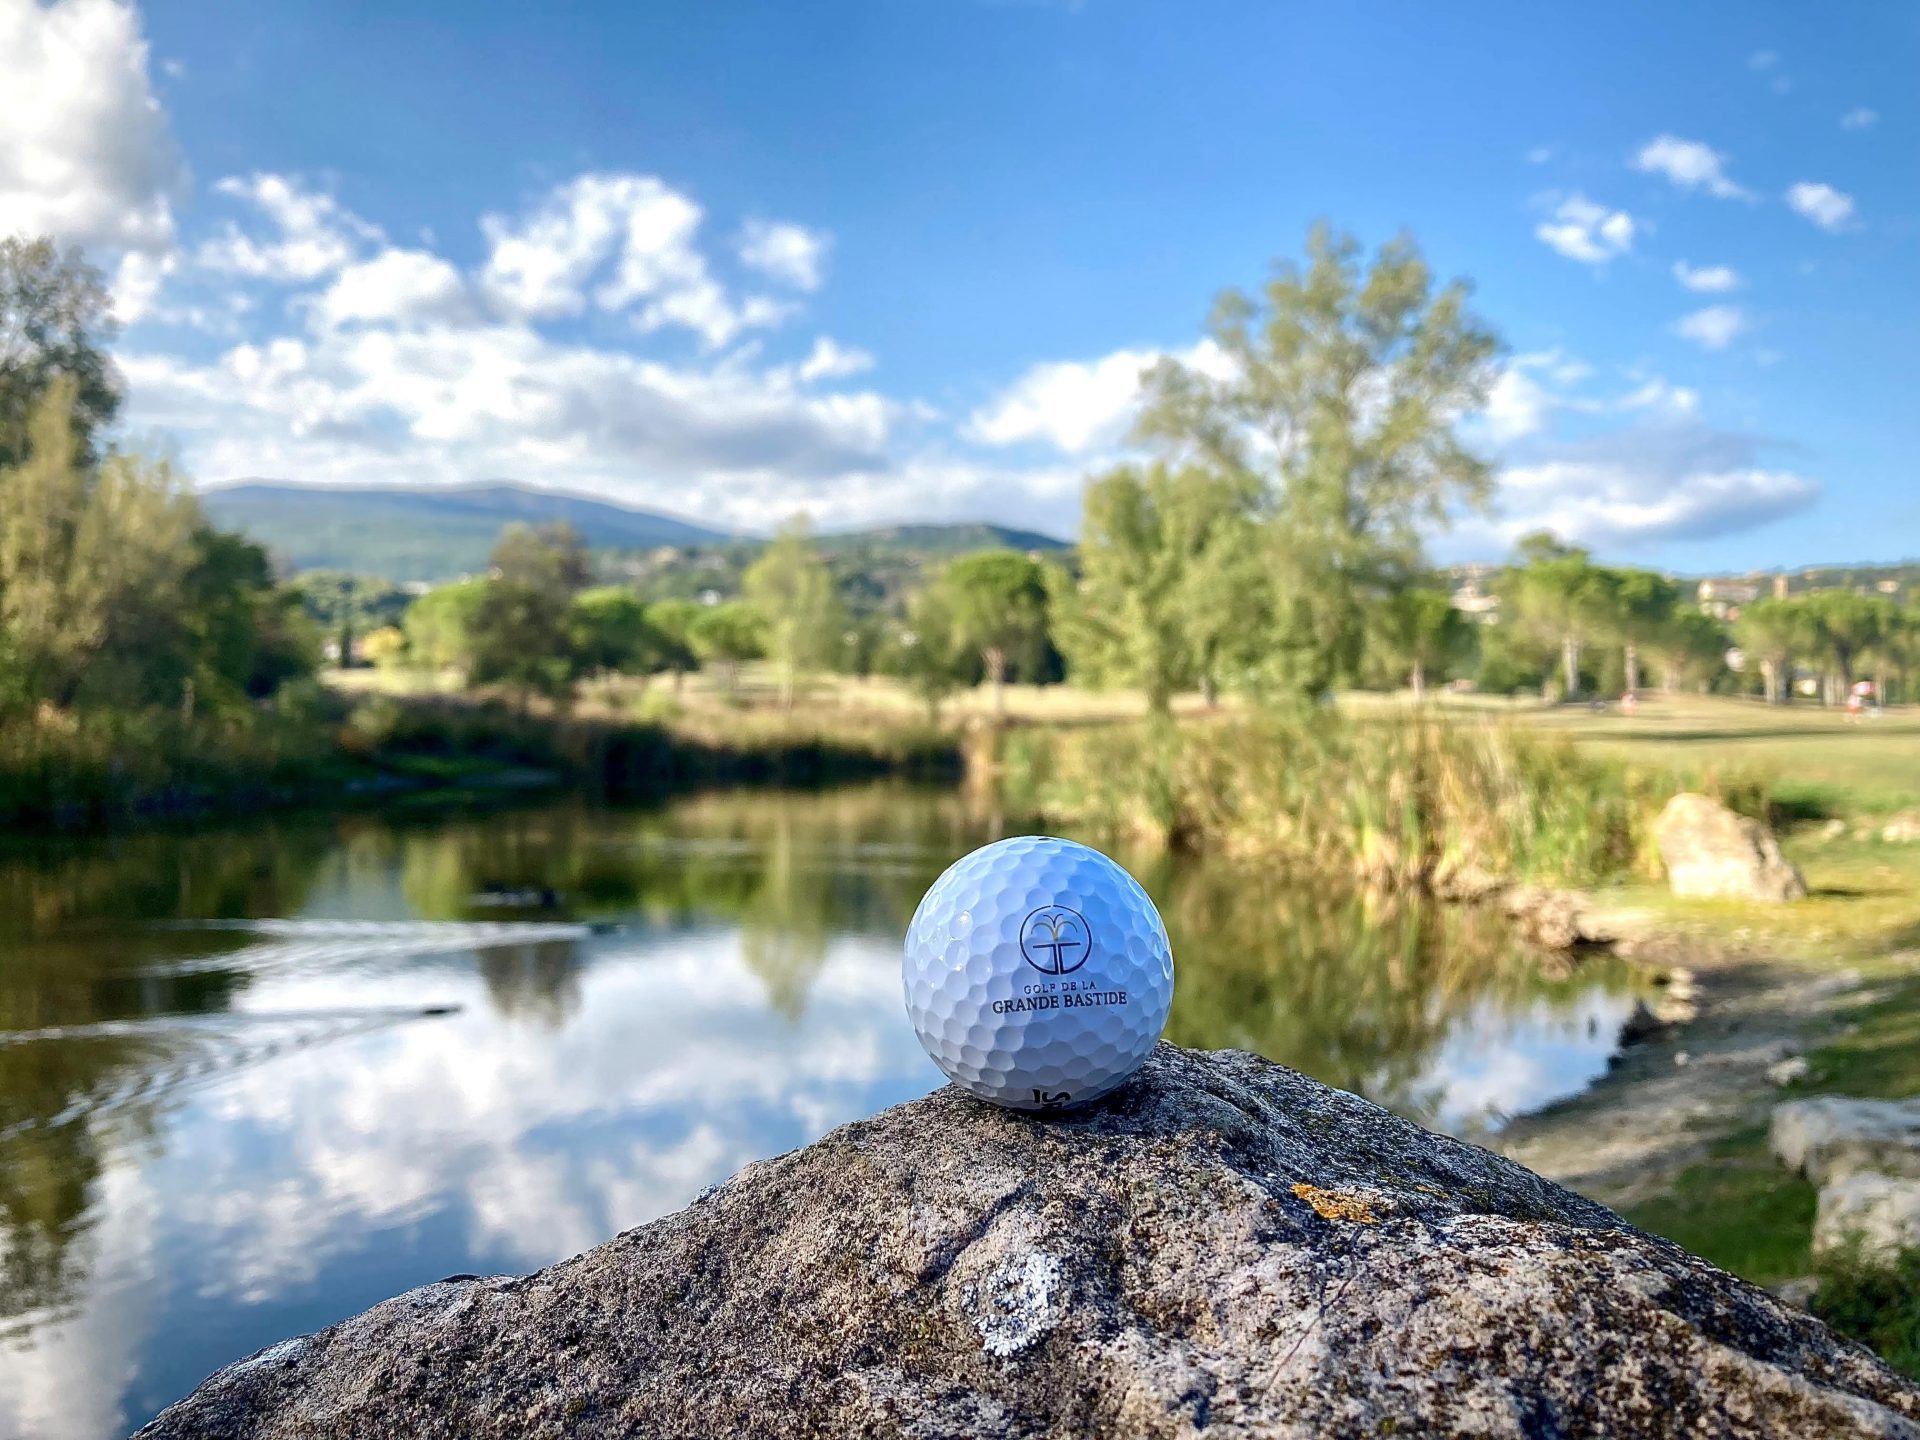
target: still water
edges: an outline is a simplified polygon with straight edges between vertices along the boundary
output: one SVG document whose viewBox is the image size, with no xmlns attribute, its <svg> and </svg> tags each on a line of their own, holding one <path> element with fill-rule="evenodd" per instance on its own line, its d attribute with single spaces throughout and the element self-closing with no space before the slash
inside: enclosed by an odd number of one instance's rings
<svg viewBox="0 0 1920 1440">
<path fill-rule="evenodd" d="M 125 1433 L 226 1361 L 447 1274 L 537 1268 L 679 1206 L 738 1167 L 939 1084 L 900 1011 L 897 941 L 923 889 L 951 859 L 1018 824 L 970 810 L 953 794 L 880 786 L 811 794 L 721 793 L 646 812 L 565 807 L 409 822 L 363 816 L 37 846 L 0 854 L 0 1435 L 87 1439 Z M 1227 865 L 1126 856 L 1163 909 L 1179 972 L 1169 1037 L 1191 1045 L 1250 1047 L 1439 1127 L 1471 1134 L 1583 1087 L 1603 1070 L 1634 995 L 1622 970 L 1598 964 L 1553 981 L 1486 916 L 1336 896 Z"/>
</svg>

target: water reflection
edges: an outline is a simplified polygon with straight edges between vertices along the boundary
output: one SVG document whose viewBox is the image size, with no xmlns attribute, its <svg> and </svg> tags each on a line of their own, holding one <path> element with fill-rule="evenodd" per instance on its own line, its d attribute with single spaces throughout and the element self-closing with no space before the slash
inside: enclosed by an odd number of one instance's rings
<svg viewBox="0 0 1920 1440">
<path fill-rule="evenodd" d="M 1 860 L 0 1066 L 0 1434 L 90 1437 L 123 1432 L 226 1360 L 446 1273 L 528 1268 L 574 1252 L 676 1206 L 736 1167 L 938 1083 L 899 1013 L 896 944 L 914 905 L 939 868 L 996 828 L 953 796 L 878 787 L 805 796 L 717 794 L 653 813 L 551 809 L 411 826 L 357 818 L 204 835 L 138 837 Z M 1597 969 L 1553 984 L 1483 916 L 1296 892 L 1235 868 L 1128 857 L 1164 907 L 1181 969 L 1171 1035 L 1187 1043 L 1255 1048 L 1428 1120 L 1468 1131 L 1583 1085 L 1603 1064 L 1629 998 L 1620 975 Z"/>
</svg>

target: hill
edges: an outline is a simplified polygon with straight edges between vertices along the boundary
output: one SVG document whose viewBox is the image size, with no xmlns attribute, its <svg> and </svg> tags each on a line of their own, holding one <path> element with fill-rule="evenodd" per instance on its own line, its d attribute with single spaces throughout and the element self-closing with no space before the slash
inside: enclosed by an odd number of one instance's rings
<svg viewBox="0 0 1920 1440">
<path fill-rule="evenodd" d="M 723 542 L 727 534 L 670 516 L 629 508 L 607 501 L 502 482 L 452 487 L 331 487 L 288 483 L 246 482 L 203 492 L 202 504 L 216 524 L 246 534 L 297 570 L 340 569 L 402 581 L 436 581 L 483 570 L 498 534 L 508 523 L 568 521 L 591 548 L 621 550 Z"/>
<path fill-rule="evenodd" d="M 591 549 L 628 557 L 628 563 L 670 546 L 684 554 L 668 559 L 667 568 L 741 568 L 762 543 L 758 537 L 740 537 L 668 515 L 623 506 L 615 502 L 505 482 L 458 486 L 383 486 L 345 487 L 250 481 L 205 491 L 201 503 L 217 525 L 241 532 L 266 547 L 293 570 L 343 570 L 400 582 L 437 581 L 483 570 L 498 534 L 508 523 L 570 522 Z M 849 561 L 878 556 L 942 557 L 997 545 L 1036 551 L 1065 549 L 1065 541 L 1035 532 L 982 523 L 900 525 L 822 535 L 819 544 L 829 555 Z"/>
</svg>

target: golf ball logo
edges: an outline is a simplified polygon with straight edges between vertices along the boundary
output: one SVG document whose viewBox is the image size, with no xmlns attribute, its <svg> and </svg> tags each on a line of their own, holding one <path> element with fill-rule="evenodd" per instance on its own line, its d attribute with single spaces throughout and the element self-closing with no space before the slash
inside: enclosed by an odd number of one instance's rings
<svg viewBox="0 0 1920 1440">
<path fill-rule="evenodd" d="M 1092 951 L 1091 937 L 1085 919 L 1072 909 L 1056 905 L 1042 907 L 1031 912 L 1022 925 L 1020 942 L 1022 953 L 1028 964 L 1042 973 L 1050 975 L 1071 974 L 1085 964 Z"/>
<path fill-rule="evenodd" d="M 1145 1062 L 1167 1021 L 1173 986 L 1173 962 L 1165 929 L 1148 893 L 1120 865 L 1085 845 L 1054 837 L 1020 836 L 989 844 L 954 863 L 929 889 L 909 923 L 902 956 L 903 997 L 909 1019 L 929 1056 L 956 1085 L 983 1099 L 1024 1111 L 1054 1111 L 1084 1104 L 1112 1091 Z"/>
</svg>

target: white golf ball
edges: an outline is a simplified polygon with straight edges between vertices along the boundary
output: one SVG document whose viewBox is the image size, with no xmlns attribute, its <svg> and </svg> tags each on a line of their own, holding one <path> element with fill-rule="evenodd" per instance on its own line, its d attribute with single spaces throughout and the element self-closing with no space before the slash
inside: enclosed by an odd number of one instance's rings
<svg viewBox="0 0 1920 1440">
<path fill-rule="evenodd" d="M 907 931 L 902 969 L 907 1013 L 925 1050 L 954 1083 L 983 1099 L 1021 1110 L 1050 1110 L 1091 1101 L 1118 1086 L 1142 1063 L 1163 1031 L 1172 998 L 1173 966 L 1167 934 L 1152 900 L 1128 872 L 1100 852 L 1068 840 L 1030 836 L 1005 839 L 972 852 L 946 870 L 924 896 Z"/>
</svg>

